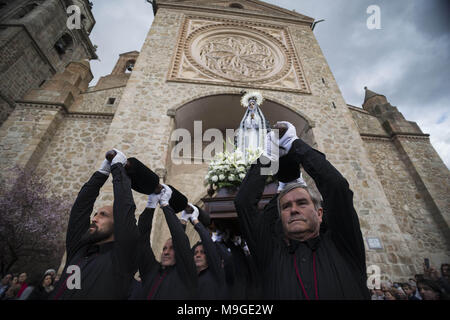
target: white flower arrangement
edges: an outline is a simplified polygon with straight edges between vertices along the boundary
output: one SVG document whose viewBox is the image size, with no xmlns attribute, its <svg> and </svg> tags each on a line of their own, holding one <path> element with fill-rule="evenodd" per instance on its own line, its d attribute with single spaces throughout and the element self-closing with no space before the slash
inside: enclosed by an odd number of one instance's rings
<svg viewBox="0 0 450 320">
<path fill-rule="evenodd" d="M 249 100 L 252 98 L 256 99 L 256 102 L 260 107 L 264 100 L 264 99 L 260 92 L 256 91 L 251 91 L 242 96 L 240 102 L 243 107 L 246 108 L 249 106 Z"/>
<path fill-rule="evenodd" d="M 210 185 L 217 188 L 228 187 L 236 187 L 240 185 L 252 163 L 261 156 L 262 150 L 258 149 L 256 150 L 248 150 L 250 156 L 248 162 L 244 162 L 243 154 L 238 150 L 231 152 L 223 152 L 216 155 L 209 165 L 207 174 L 205 177 L 205 186 Z"/>
</svg>

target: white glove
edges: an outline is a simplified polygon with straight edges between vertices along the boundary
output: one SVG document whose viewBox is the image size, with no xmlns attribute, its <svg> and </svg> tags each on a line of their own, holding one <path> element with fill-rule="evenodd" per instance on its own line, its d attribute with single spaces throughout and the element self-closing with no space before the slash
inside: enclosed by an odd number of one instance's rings
<svg viewBox="0 0 450 320">
<path fill-rule="evenodd" d="M 98 171 L 103 174 L 109 176 L 111 170 L 111 166 L 110 161 L 109 161 L 105 159 L 102 164 L 99 170 Z"/>
<path fill-rule="evenodd" d="M 184 209 L 181 214 L 181 220 L 182 220 L 186 222 L 188 221 L 191 216 L 191 214 L 187 213 Z"/>
<path fill-rule="evenodd" d="M 244 243 L 243 249 L 244 253 L 248 256 L 250 255 L 250 251 L 246 243 Z"/>
<path fill-rule="evenodd" d="M 187 204 L 194 210 L 192 214 L 191 214 L 189 218 L 193 224 L 194 220 L 198 220 L 199 212 L 198 208 L 193 205 L 189 203 Z"/>
<path fill-rule="evenodd" d="M 284 150 L 279 148 L 279 142 L 275 137 L 275 133 L 276 132 L 272 131 L 266 135 L 266 144 L 265 149 L 262 156 L 268 157 L 267 158 L 271 161 L 277 161 L 279 157 L 283 156 L 285 154 L 280 154 L 280 152 L 284 152 L 282 151 Z"/>
<path fill-rule="evenodd" d="M 218 242 L 222 241 L 222 236 L 220 232 L 218 230 L 217 232 L 213 232 L 211 237 L 213 241 L 214 242 Z"/>
<path fill-rule="evenodd" d="M 146 207 L 151 208 L 156 208 L 157 205 L 161 196 L 161 194 L 157 194 L 153 193 L 148 196 L 148 201 Z"/>
<path fill-rule="evenodd" d="M 241 244 L 241 238 L 240 236 L 236 236 L 234 237 L 233 237 L 232 241 L 235 245 L 236 246 L 240 246 Z"/>
<path fill-rule="evenodd" d="M 118 150 L 114 148 L 113 150 L 116 152 L 116 155 L 111 162 L 111 166 L 117 163 L 122 163 L 123 167 L 126 164 L 127 160 L 125 154 Z"/>
<path fill-rule="evenodd" d="M 162 183 L 163 189 L 161 192 L 161 196 L 159 200 L 159 202 L 160 206 L 164 206 L 168 205 L 170 199 L 172 194 L 172 189 L 168 186 Z"/>
<path fill-rule="evenodd" d="M 286 132 L 283 137 L 279 140 L 280 149 L 284 149 L 285 153 L 287 154 L 291 148 L 293 141 L 297 140 L 298 138 L 296 132 L 296 128 L 290 123 L 286 121 L 281 121 L 277 123 L 281 123 L 286 124 L 288 128 Z"/>
<path fill-rule="evenodd" d="M 302 173 L 300 173 L 300 177 L 295 180 L 285 183 L 279 181 L 277 192 L 281 192 L 286 186 L 287 185 L 293 183 L 298 183 L 304 185 L 306 187 L 308 186 L 302 177 Z"/>
</svg>

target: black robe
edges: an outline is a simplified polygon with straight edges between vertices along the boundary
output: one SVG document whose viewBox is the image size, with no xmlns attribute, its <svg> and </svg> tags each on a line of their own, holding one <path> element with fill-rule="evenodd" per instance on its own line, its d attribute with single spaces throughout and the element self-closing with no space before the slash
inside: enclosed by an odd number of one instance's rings
<svg viewBox="0 0 450 320">
<path fill-rule="evenodd" d="M 294 154 L 296 160 L 314 180 L 323 198 L 327 219 L 327 229 L 317 237 L 303 242 L 293 241 L 286 242 L 280 228 L 280 223 L 276 196 L 269 202 L 261 213 L 257 210 L 257 203 L 261 198 L 266 178 L 260 174 L 261 164 L 254 164 L 247 174 L 235 199 L 235 204 L 241 228 L 257 267 L 261 271 L 264 299 L 316 299 L 316 292 L 319 299 L 371 299 L 366 284 L 366 273 L 365 250 L 357 214 L 353 205 L 353 194 L 345 178 L 326 160 L 325 155 L 313 149 L 298 138 L 293 143 L 290 152 Z"/>
<path fill-rule="evenodd" d="M 113 177 L 114 201 L 113 209 L 114 223 L 114 241 L 99 245 L 83 243 L 82 237 L 88 230 L 91 222 L 90 217 L 96 199 L 100 189 L 109 177 L 99 172 L 95 172 L 90 179 L 81 189 L 71 210 L 66 237 L 66 247 L 67 261 L 60 280 L 48 299 L 126 299 L 133 276 L 137 270 L 137 247 L 139 235 L 134 214 L 136 207 L 132 196 L 130 179 L 125 172 L 121 163 L 112 166 L 111 170 Z M 81 289 L 68 289 L 66 283 L 71 274 L 65 273 L 69 265 L 79 265 L 81 272 Z"/>
<path fill-rule="evenodd" d="M 225 281 L 225 272 L 222 266 L 222 259 L 217 247 L 212 240 L 208 232 L 201 222 L 199 222 L 194 227 L 200 236 L 204 251 L 207 259 L 208 267 L 200 272 L 198 275 L 198 298 L 202 300 L 221 300 L 229 298 L 228 288 Z"/>
<path fill-rule="evenodd" d="M 138 225 L 140 233 L 139 256 L 139 270 L 142 281 L 142 290 L 143 294 L 142 299 L 151 300 L 175 300 L 192 299 L 196 298 L 197 292 L 197 273 L 189 241 L 182 227 L 181 223 L 170 206 L 162 207 L 172 238 L 173 247 L 175 252 L 176 265 L 163 268 L 156 259 L 149 241 L 152 227 L 152 222 L 155 209 L 150 208 L 146 208 L 140 216 Z"/>
</svg>

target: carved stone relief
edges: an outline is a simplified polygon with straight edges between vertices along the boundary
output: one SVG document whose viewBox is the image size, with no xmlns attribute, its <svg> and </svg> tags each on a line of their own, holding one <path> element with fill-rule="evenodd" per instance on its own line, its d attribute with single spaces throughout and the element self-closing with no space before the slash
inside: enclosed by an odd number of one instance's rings
<svg viewBox="0 0 450 320">
<path fill-rule="evenodd" d="M 287 28 L 273 25 L 252 23 L 247 21 L 187 16 L 184 20 L 176 52 L 168 80 L 219 84 L 233 86 L 249 86 L 257 88 L 310 93 L 300 62 L 296 54 Z"/>
</svg>

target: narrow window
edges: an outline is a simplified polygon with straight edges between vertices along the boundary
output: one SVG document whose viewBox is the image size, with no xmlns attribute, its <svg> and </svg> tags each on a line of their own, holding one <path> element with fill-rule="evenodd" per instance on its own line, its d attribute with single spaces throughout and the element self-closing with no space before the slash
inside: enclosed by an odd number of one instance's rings
<svg viewBox="0 0 450 320">
<path fill-rule="evenodd" d="M 125 69 L 125 73 L 131 73 L 134 67 L 135 61 L 136 60 L 131 60 L 127 61 Z"/>
<path fill-rule="evenodd" d="M 228 6 L 232 8 L 242 9 L 244 8 L 241 4 L 237 3 L 232 3 Z"/>
<path fill-rule="evenodd" d="M 54 47 L 60 57 L 64 55 L 73 45 L 73 41 L 72 37 L 68 34 L 66 33 L 55 43 Z"/>
<path fill-rule="evenodd" d="M 107 104 L 108 105 L 113 105 L 115 102 L 116 98 L 114 98 L 110 97 L 109 99 L 108 97 Z"/>
</svg>

